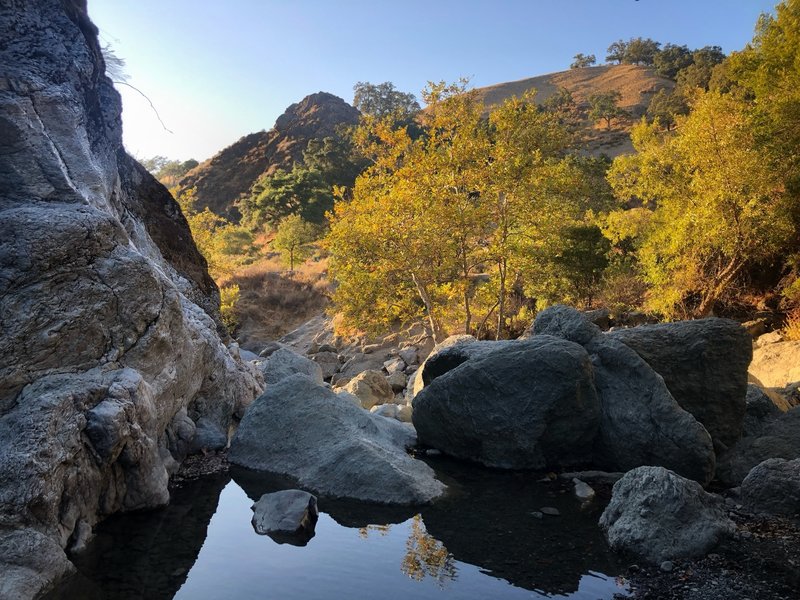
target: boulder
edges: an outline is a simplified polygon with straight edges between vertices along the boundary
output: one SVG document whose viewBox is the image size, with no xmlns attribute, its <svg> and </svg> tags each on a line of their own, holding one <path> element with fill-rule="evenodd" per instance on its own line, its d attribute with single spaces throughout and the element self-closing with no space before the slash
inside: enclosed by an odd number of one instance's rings
<svg viewBox="0 0 800 600">
<path fill-rule="evenodd" d="M 705 555 L 725 537 L 734 533 L 735 525 L 727 516 L 720 498 L 705 492 L 699 484 L 661 467 L 642 466 L 630 471 L 614 485 L 611 500 L 598 522 L 613 550 L 628 552 L 652 564 L 660 564 L 664 561 Z"/>
<path fill-rule="evenodd" d="M 800 407 L 796 407 L 764 424 L 761 435 L 753 437 L 745 437 L 719 456 L 716 472 L 716 477 L 724 484 L 730 486 L 738 486 L 751 470 L 757 465 L 770 458 L 782 458 L 788 460 L 800 459 Z"/>
<path fill-rule="evenodd" d="M 681 407 L 703 424 L 715 442 L 727 448 L 741 437 L 744 416 L 748 366 L 752 357 L 752 341 L 746 330 L 734 320 L 708 318 L 699 320 L 641 326 L 628 329 L 619 329 L 607 334 L 610 338 L 621 342 L 633 349 L 663 378 L 671 394 Z"/>
<path fill-rule="evenodd" d="M 356 396 L 347 391 L 339 389 L 340 390 L 334 390 L 337 396 L 358 407 L 361 408 L 361 400 Z"/>
<path fill-rule="evenodd" d="M 749 370 L 764 386 L 772 388 L 782 388 L 792 383 L 800 381 L 800 341 L 783 341 L 759 346 L 754 351 Z"/>
<path fill-rule="evenodd" d="M 416 439 L 412 428 L 397 421 L 370 414 L 299 373 L 271 386 L 254 402 L 245 415 L 230 445 L 229 459 L 232 463 L 249 468 L 292 477 L 302 487 L 327 496 L 387 504 L 413 505 L 430 502 L 442 494 L 446 487 L 436 479 L 431 468 L 409 456 L 406 450 L 415 444 Z"/>
<path fill-rule="evenodd" d="M 397 373 L 402 373 L 407 366 L 404 360 L 398 356 L 396 356 L 388 360 L 383 363 L 383 369 L 390 375 Z"/>
<path fill-rule="evenodd" d="M 382 373 L 378 371 L 368 370 L 359 374 L 352 379 L 344 386 L 344 390 L 359 398 L 362 408 L 369 409 L 376 405 L 394 402 L 394 393 L 390 385 L 386 380 Z"/>
<path fill-rule="evenodd" d="M 761 388 L 758 385 L 749 383 L 746 398 L 746 411 L 743 426 L 743 437 L 757 437 L 763 434 L 764 429 L 767 424 L 776 418 L 782 415 L 784 411 L 779 408 L 768 394 Z"/>
<path fill-rule="evenodd" d="M 408 380 L 407 376 L 401 372 L 394 372 L 386 378 L 387 382 L 390 386 L 394 392 L 402 392 L 406 387 Z"/>
<path fill-rule="evenodd" d="M 596 467 L 623 472 L 642 465 L 656 465 L 666 467 L 706 485 L 714 475 L 715 457 L 712 442 L 707 431 L 693 416 L 680 407 L 667 388 L 663 379 L 632 348 L 604 333 L 583 314 L 570 307 L 555 305 L 539 313 L 532 327 L 535 336 L 554 335 L 583 345 L 590 355 L 595 386 L 600 403 L 600 423 L 592 462 Z"/>
<path fill-rule="evenodd" d="M 590 460 L 599 420 L 599 404 L 592 382 L 591 363 L 585 350 L 580 345 L 548 336 L 538 336 L 530 340 L 485 345 L 472 342 L 463 362 L 430 380 L 413 401 L 413 422 L 421 442 L 452 456 L 477 462 L 491 467 L 539 469 L 580 464 Z M 435 364 L 438 373 L 444 362 Z"/>
<path fill-rule="evenodd" d="M 260 535 L 267 535 L 280 544 L 286 543 L 297 546 L 305 546 L 315 533 L 315 527 L 318 517 L 317 498 L 307 492 L 300 490 L 284 490 L 262 495 L 252 507 L 254 513 L 251 522 L 256 533 Z"/>
<path fill-rule="evenodd" d="M 373 353 L 358 353 L 354 355 L 342 365 L 337 377 L 344 379 L 349 378 L 351 379 L 364 371 L 381 371 L 384 363 L 389 357 L 388 351 L 384 350 Z"/>
<path fill-rule="evenodd" d="M 714 477 L 715 455 L 711 438 L 705 428 L 690 414 L 681 408 L 669 392 L 663 379 L 635 352 L 619 341 L 600 335 L 585 347 L 591 355 L 595 387 L 600 401 L 600 421 L 594 465 L 607 470 L 625 471 L 643 465 L 655 465 L 665 467 L 705 485 Z"/>
<path fill-rule="evenodd" d="M 417 348 L 412 346 L 401 348 L 398 352 L 398 356 L 404 361 L 406 365 L 410 366 L 417 365 L 419 361 L 418 357 Z"/>
<path fill-rule="evenodd" d="M 329 380 L 338 372 L 341 366 L 338 353 L 329 351 L 321 351 L 310 356 L 311 360 L 318 364 L 320 366 L 322 373 L 323 380 Z"/>
<path fill-rule="evenodd" d="M 465 335 L 454 335 L 447 338 L 438 344 L 434 346 L 431 352 L 422 364 L 416 371 L 412 383 L 411 389 L 412 397 L 421 391 L 425 384 L 423 380 L 423 373 L 429 360 L 433 359 L 437 355 L 446 348 L 457 345 L 466 345 L 476 341 L 476 338 L 470 335 Z"/>
<path fill-rule="evenodd" d="M 744 504 L 757 512 L 789 516 L 800 516 L 800 458 L 792 460 L 773 458 L 760 463 L 750 471 L 741 484 L 741 498 Z"/>
<path fill-rule="evenodd" d="M 273 385 L 295 374 L 304 374 L 319 383 L 323 383 L 323 371 L 319 364 L 285 347 L 281 347 L 270 354 L 264 361 L 261 366 L 266 385 Z"/>
<path fill-rule="evenodd" d="M 399 405 L 395 404 L 383 404 L 374 406 L 370 409 L 370 413 L 388 418 L 397 419 Z"/>
<path fill-rule="evenodd" d="M 765 333 L 757 337 L 754 342 L 754 348 L 757 349 L 767 345 L 776 343 L 781 342 L 785 339 L 783 335 L 780 331 L 771 331 L 773 332 Z"/>
<path fill-rule="evenodd" d="M 218 451 L 226 448 L 228 441 L 228 434 L 218 424 L 202 416 L 196 423 L 195 435 L 192 440 L 192 452 L 211 451 Z"/>
</svg>

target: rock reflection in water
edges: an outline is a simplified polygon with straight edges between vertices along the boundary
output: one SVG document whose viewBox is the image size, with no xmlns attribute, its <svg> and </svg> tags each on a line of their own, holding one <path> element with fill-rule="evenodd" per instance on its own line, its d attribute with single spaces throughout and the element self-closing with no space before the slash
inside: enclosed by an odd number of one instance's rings
<svg viewBox="0 0 800 600">
<path fill-rule="evenodd" d="M 95 537 L 84 553 L 71 557 L 79 572 L 42 600 L 142 600 L 167 600 L 172 598 L 184 583 L 205 542 L 209 523 L 217 508 L 221 491 L 230 481 L 228 474 L 190 482 L 172 491 L 170 505 L 158 510 L 116 515 L 97 526 Z"/>
</svg>

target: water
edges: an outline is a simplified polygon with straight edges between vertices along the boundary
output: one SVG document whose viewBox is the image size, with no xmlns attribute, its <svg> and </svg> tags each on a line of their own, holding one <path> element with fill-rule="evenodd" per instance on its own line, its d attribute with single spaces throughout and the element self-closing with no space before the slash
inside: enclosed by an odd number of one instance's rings
<svg viewBox="0 0 800 600">
<path fill-rule="evenodd" d="M 451 495 L 430 507 L 399 509 L 320 498 L 316 535 L 303 547 L 281 544 L 254 532 L 250 523 L 252 502 L 264 493 L 286 487 L 286 482 L 244 470 L 195 482 L 174 491 L 171 506 L 161 510 L 113 517 L 100 525 L 89 550 L 73 558 L 80 573 L 47 598 L 51 599 L 184 599 L 199 600 L 248 598 L 322 600 L 345 598 L 416 599 L 504 599 L 565 598 L 590 600 L 607 599 L 626 591 L 623 581 L 614 577 L 621 569 L 605 544 L 596 524 L 603 507 L 603 499 L 582 506 L 565 484 L 537 482 L 533 474 L 492 472 L 442 459 L 431 462 L 441 479 L 451 486 Z M 561 516 L 538 519 L 530 513 L 549 505 L 561 510 Z"/>
</svg>

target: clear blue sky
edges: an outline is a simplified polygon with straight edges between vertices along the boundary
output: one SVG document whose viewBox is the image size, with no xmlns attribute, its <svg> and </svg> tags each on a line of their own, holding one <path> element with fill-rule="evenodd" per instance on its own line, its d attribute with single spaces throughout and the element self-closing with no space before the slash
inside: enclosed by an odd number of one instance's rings
<svg viewBox="0 0 800 600">
<path fill-rule="evenodd" d="M 772 10 L 776 0 L 404 0 L 230 0 L 222 3 L 191 0 L 89 0 L 89 13 L 100 29 L 102 42 L 109 43 L 125 62 L 130 82 L 148 95 L 173 133 L 164 132 L 146 100 L 122 85 L 124 137 L 127 150 L 140 158 L 159 154 L 178 159 L 206 159 L 243 135 L 271 127 L 287 106 L 320 89 L 352 101 L 352 86 L 359 81 L 392 81 L 398 89 L 418 94 L 427 82 L 468 77 L 476 87 L 567 69 L 575 53 L 595 54 L 601 63 L 611 41 L 639 36 L 695 47 L 718 44 L 726 53 L 743 47 L 750 40 L 759 13 Z"/>
</svg>

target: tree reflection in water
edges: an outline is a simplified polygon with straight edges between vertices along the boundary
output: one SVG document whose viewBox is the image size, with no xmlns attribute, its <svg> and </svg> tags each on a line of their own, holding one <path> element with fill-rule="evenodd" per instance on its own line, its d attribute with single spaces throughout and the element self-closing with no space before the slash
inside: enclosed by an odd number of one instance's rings
<svg viewBox="0 0 800 600">
<path fill-rule="evenodd" d="M 442 543 L 427 532 L 421 515 L 417 514 L 413 517 L 409 537 L 406 542 L 406 553 L 403 559 L 401 569 L 404 574 L 419 582 L 427 576 L 436 580 L 441 587 L 445 587 L 447 582 L 455 580 L 457 576 L 457 571 L 453 557 Z"/>
<path fill-rule="evenodd" d="M 387 536 L 392 525 L 381 525 L 372 524 L 358 528 L 359 532 L 359 537 L 366 540 L 369 536 L 369 531 L 377 531 L 381 537 Z"/>
</svg>

